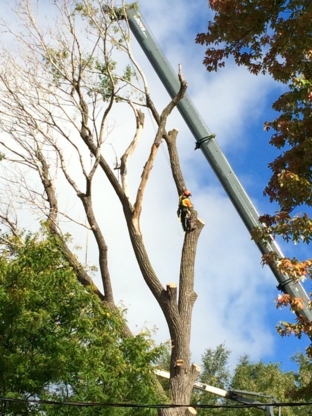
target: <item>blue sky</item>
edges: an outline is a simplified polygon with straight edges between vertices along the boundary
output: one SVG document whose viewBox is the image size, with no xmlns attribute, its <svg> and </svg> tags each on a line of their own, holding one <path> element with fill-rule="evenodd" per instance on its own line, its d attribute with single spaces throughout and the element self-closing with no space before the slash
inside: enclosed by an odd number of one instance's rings
<svg viewBox="0 0 312 416">
<path fill-rule="evenodd" d="M 278 321 L 294 319 L 290 312 L 276 310 L 274 300 L 278 293 L 276 280 L 268 268 L 262 268 L 260 253 L 201 152 L 194 150 L 194 141 L 179 113 L 175 110 L 168 122 L 168 129 L 179 128 L 178 141 L 181 160 L 187 185 L 192 191 L 195 208 L 206 223 L 197 250 L 195 289 L 198 295 L 194 310 L 192 337 L 192 357 L 197 364 L 206 347 L 213 348 L 222 343 L 232 350 L 231 364 L 234 365 L 239 356 L 246 353 L 254 360 L 280 361 L 285 369 L 291 368 L 290 356 L 308 345 L 308 339 L 280 338 L 274 329 Z M 191 2 L 187 0 L 141 0 L 139 6 L 145 20 L 174 69 L 180 64 L 189 86 L 188 92 L 211 131 L 215 133 L 220 146 L 260 214 L 274 210 L 262 193 L 271 174 L 267 166 L 277 154 L 269 144 L 270 133 L 263 132 L 263 123 L 275 117 L 270 105 L 284 89 L 268 76 L 252 76 L 243 68 L 237 68 L 230 60 L 226 68 L 210 75 L 202 64 L 205 48 L 195 44 L 195 34 L 206 30 L 208 20 L 211 16 L 206 0 Z M 116 300 L 127 308 L 129 324 L 135 333 L 145 327 L 157 327 L 155 339 L 161 342 L 169 339 L 167 327 L 158 306 L 143 282 L 132 252 L 119 203 L 105 180 L 98 179 L 95 206 L 109 246 L 109 260 Z M 183 237 L 181 226 L 176 218 L 177 194 L 171 177 L 166 149 L 161 148 L 146 191 L 145 205 L 142 217 L 142 229 L 153 265 L 162 283 L 177 282 Z M 110 144 L 114 145 L 115 150 L 120 156 L 125 144 L 121 137 L 129 138 L 129 126 L 134 126 L 130 113 L 116 111 L 109 122 L 114 128 L 104 149 L 107 160 L 116 160 Z M 134 57 L 145 72 L 151 93 L 159 111 L 168 103 L 169 97 L 137 43 L 133 39 L 132 46 Z M 130 167 L 132 192 L 135 191 L 156 126 L 147 113 L 145 131 L 139 152 L 134 156 Z M 97 264 L 97 254 L 91 239 L 87 245 L 86 232 L 67 225 L 75 243 L 82 246 L 82 259 L 87 249 L 91 264 Z M 65 186 L 58 189 L 64 209 L 83 223 L 84 217 Z M 52 21 L 44 22 L 43 16 L 50 14 L 50 2 L 38 0 L 43 27 Z M 27 218 L 22 225 L 31 228 L 36 224 Z M 292 253 L 293 248 L 281 244 L 283 252 Z"/>
<path fill-rule="evenodd" d="M 195 44 L 194 40 L 197 33 L 205 32 L 207 28 L 207 21 L 213 16 L 204 0 L 190 6 L 188 1 L 174 1 L 169 5 L 161 1 L 156 4 L 142 1 L 140 7 L 145 20 L 159 42 L 171 64 L 181 62 L 189 87 L 188 91 L 208 126 L 217 136 L 217 140 L 235 172 L 260 213 L 274 212 L 274 205 L 269 204 L 268 198 L 263 198 L 263 191 L 271 174 L 268 165 L 279 154 L 269 143 L 271 132 L 264 132 L 263 123 L 277 116 L 271 106 L 274 101 L 283 91 L 285 86 L 275 83 L 267 77 L 250 76 L 243 68 L 236 68 L 230 59 L 225 68 L 214 74 L 206 72 L 201 62 L 204 57 L 205 47 Z M 276 310 L 273 301 L 277 294 L 275 277 L 269 271 L 259 268 L 260 253 L 254 257 L 254 271 L 246 281 L 245 290 L 248 294 L 249 286 L 253 287 L 254 279 L 262 278 L 261 274 L 269 275 L 264 292 L 263 310 L 259 311 L 263 316 L 263 324 L 273 338 L 272 350 L 263 354 L 262 359 L 282 362 L 283 368 L 293 368 L 288 358 L 299 349 L 304 349 L 309 343 L 308 339 L 297 340 L 293 337 L 281 339 L 273 330 L 278 321 L 294 318 L 290 312 Z M 196 165 L 196 184 L 201 192 L 209 192 L 209 187 L 213 186 L 222 194 L 221 188 L 200 151 L 190 157 L 189 163 Z M 278 241 L 283 251 L 291 256 L 302 252 L 298 247 Z M 215 113 L 221 119 L 222 129 L 220 133 L 216 122 Z M 249 326 L 248 318 L 250 305 L 246 305 L 246 321 L 241 324 Z M 239 110 L 234 121 L 232 120 L 235 103 Z M 169 6 L 175 18 L 171 20 L 164 17 L 169 14 Z M 242 337 L 250 338 L 250 334 L 241 328 Z M 221 258 L 226 247 L 216 249 Z M 224 318 L 225 326 L 228 316 L 225 305 Z M 235 294 L 226 299 L 230 304 Z M 209 315 L 207 314 L 207 330 L 209 331 Z M 234 344 L 223 341 L 232 349 Z M 202 84 L 202 91 L 199 93 L 198 84 Z M 209 109 L 215 107 L 213 113 L 209 115 Z M 310 282 L 305 287 L 310 291 Z M 265 342 L 265 336 L 258 341 Z M 199 162 L 199 157 L 203 158 L 203 162 Z M 195 204 L 198 195 L 194 195 Z M 206 228 L 210 226 L 208 218 Z M 206 293 L 199 293 L 204 297 Z M 252 355 L 252 351 L 245 351 Z M 233 71 L 238 74 L 233 76 Z M 235 234 L 230 237 L 235 239 Z M 247 242 L 252 246 L 253 242 Z"/>
</svg>

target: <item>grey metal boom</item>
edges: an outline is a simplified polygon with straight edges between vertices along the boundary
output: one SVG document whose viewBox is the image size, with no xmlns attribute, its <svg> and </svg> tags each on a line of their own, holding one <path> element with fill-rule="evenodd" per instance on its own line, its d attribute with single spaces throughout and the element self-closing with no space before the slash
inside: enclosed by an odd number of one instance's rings
<svg viewBox="0 0 312 416">
<path fill-rule="evenodd" d="M 202 391 L 216 395 L 220 397 L 224 398 L 241 403 L 246 404 L 252 404 L 257 405 L 257 408 L 266 412 L 268 416 L 274 416 L 273 405 L 269 405 L 259 401 L 244 397 L 242 394 L 252 396 L 264 397 L 269 398 L 274 400 L 274 406 L 278 406 L 277 400 L 270 396 L 246 391 L 232 390 L 226 390 L 209 385 L 205 383 L 195 382 L 194 384 L 194 388 Z M 168 379 L 170 379 L 170 372 L 163 370 L 155 369 L 154 372 L 157 376 Z"/>
<path fill-rule="evenodd" d="M 259 215 L 251 201 L 220 148 L 219 146 L 192 102 L 187 93 L 178 105 L 178 109 L 193 135 L 196 141 L 196 147 L 201 149 L 216 175 L 221 183 L 249 232 L 255 227 L 262 225 L 258 222 Z M 180 88 L 180 84 L 177 75 L 173 70 L 170 64 L 163 54 L 147 26 L 143 21 L 140 15 L 133 8 L 129 7 L 126 11 L 128 21 L 131 30 L 172 99 L 177 94 Z M 290 295 L 303 299 L 305 305 L 304 309 L 300 311 L 301 315 L 312 322 L 312 314 L 308 306 L 309 298 L 300 282 L 296 283 L 286 275 L 281 273 L 273 263 L 270 267 L 279 284 L 277 288 Z M 279 247 L 273 239 L 270 244 L 262 242 L 256 243 L 262 254 L 268 253 L 272 251 L 278 254 L 279 257 L 284 257 Z"/>
</svg>

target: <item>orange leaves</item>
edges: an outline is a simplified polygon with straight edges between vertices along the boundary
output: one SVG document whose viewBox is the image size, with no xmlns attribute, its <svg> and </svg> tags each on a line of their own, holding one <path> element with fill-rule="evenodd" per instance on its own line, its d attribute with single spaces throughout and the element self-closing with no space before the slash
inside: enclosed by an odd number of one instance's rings
<svg viewBox="0 0 312 416">
<path fill-rule="evenodd" d="M 279 295 L 276 300 L 277 307 L 279 308 L 283 306 L 290 306 L 293 311 L 300 312 L 304 307 L 304 303 L 302 299 L 301 298 L 293 297 L 287 294 L 283 294 L 285 295 Z"/>
<path fill-rule="evenodd" d="M 291 306 L 292 310 L 299 312 L 304 308 L 304 304 L 302 299 L 298 298 L 292 298 L 291 301 Z"/>
<path fill-rule="evenodd" d="M 252 232 L 252 237 L 256 242 L 263 241 L 270 241 L 272 237 L 281 236 L 286 241 L 292 241 L 296 244 L 300 242 L 304 243 L 308 243 L 312 242 L 312 219 L 305 213 L 301 214 L 297 214 L 292 217 L 288 211 L 279 211 L 274 215 L 264 215 L 258 218 L 262 225 L 261 227 L 256 227 Z"/>
<path fill-rule="evenodd" d="M 306 277 L 311 276 L 312 272 L 312 258 L 301 262 L 296 259 L 292 259 L 287 258 L 277 259 L 277 254 L 274 252 L 270 252 L 262 255 L 262 265 L 269 265 L 275 263 L 280 273 L 288 276 L 295 281 L 301 280 L 302 281 L 306 279 Z"/>
<path fill-rule="evenodd" d="M 262 258 L 262 265 L 269 265 L 276 261 L 277 254 L 274 252 L 270 252 L 268 253 L 263 255 Z"/>
<path fill-rule="evenodd" d="M 281 211 L 277 213 L 276 213 L 275 217 L 275 221 L 277 222 L 279 221 L 283 221 L 283 222 L 287 221 L 287 222 L 291 220 L 291 218 L 288 212 L 285 212 Z"/>
<path fill-rule="evenodd" d="M 293 279 L 298 280 L 305 280 L 305 279 L 307 275 L 311 275 L 312 261 L 311 259 L 300 262 L 296 260 L 291 260 L 286 258 L 279 261 L 278 268 L 281 272 L 290 275 Z"/>
<path fill-rule="evenodd" d="M 296 337 L 301 338 L 302 334 L 305 334 L 312 338 L 312 323 L 310 322 L 300 314 L 300 309 L 296 310 L 294 309 L 297 313 L 296 323 L 282 322 L 277 326 L 277 330 L 280 335 L 283 336 L 295 335 Z M 312 344 L 306 350 L 307 356 L 312 358 Z M 300 307 L 302 304 L 302 300 L 299 299 Z"/>
<path fill-rule="evenodd" d="M 282 172 L 277 175 L 278 180 L 281 187 L 283 187 L 285 183 L 289 183 L 295 181 L 299 181 L 299 176 L 291 172 L 283 170 Z"/>
<path fill-rule="evenodd" d="M 290 299 L 291 299 L 290 295 L 286 294 L 282 295 L 279 295 L 276 299 L 276 301 L 277 307 L 288 306 L 290 303 Z"/>
</svg>

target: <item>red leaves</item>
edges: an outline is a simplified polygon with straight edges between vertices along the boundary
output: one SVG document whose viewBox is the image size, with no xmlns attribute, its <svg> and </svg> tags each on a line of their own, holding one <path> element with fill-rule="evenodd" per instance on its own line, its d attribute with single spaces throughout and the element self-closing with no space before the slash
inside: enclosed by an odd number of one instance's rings
<svg viewBox="0 0 312 416">
<path fill-rule="evenodd" d="M 225 61 L 224 63 L 223 57 L 227 57 L 228 56 L 225 51 L 224 49 L 220 49 L 216 50 L 213 50 L 211 54 L 209 56 L 205 57 L 203 62 L 206 67 L 208 71 L 217 71 L 219 67 L 220 68 L 225 66 Z"/>
<path fill-rule="evenodd" d="M 212 9 L 215 9 L 213 8 L 217 7 L 217 3 L 221 1 L 219 0 L 209 0 L 209 4 Z"/>
<path fill-rule="evenodd" d="M 262 265 L 269 265 L 273 263 L 274 262 L 276 262 L 277 258 L 277 254 L 274 252 L 269 252 L 271 253 L 267 253 L 262 256 Z"/>
<path fill-rule="evenodd" d="M 274 224 L 276 220 L 275 217 L 276 216 L 272 216 L 270 215 L 267 214 L 263 215 L 259 217 L 259 221 L 263 224 L 264 224 L 268 227 L 269 227 Z"/>
<path fill-rule="evenodd" d="M 290 306 L 293 311 L 300 312 L 304 307 L 304 303 L 302 299 L 301 298 L 293 297 L 287 294 L 283 294 L 285 295 L 279 295 L 276 300 L 277 307 L 279 308 L 285 306 Z"/>
<path fill-rule="evenodd" d="M 288 306 L 290 303 L 291 298 L 290 295 L 286 294 L 282 295 L 279 295 L 276 299 L 276 301 L 277 307 Z"/>
<path fill-rule="evenodd" d="M 304 77 L 299 78 L 297 77 L 292 80 L 290 87 L 290 91 L 284 94 L 275 102 L 273 106 L 275 110 L 281 112 L 280 116 L 271 122 L 267 122 L 264 127 L 267 131 L 270 127 L 277 132 L 272 136 L 270 143 L 278 149 L 286 148 L 286 150 L 269 165 L 272 171 L 272 176 L 266 189 L 265 194 L 269 195 L 271 201 L 275 201 L 279 203 L 282 210 L 286 210 L 290 211 L 296 206 L 303 204 L 312 205 L 311 169 L 312 151 L 312 144 L 311 140 L 312 134 L 311 102 L 308 98 L 312 98 L 309 94 L 312 88 L 311 82 Z"/>
<path fill-rule="evenodd" d="M 252 73 L 269 72 L 274 78 L 283 82 L 289 81 L 293 74 L 302 72 L 306 62 L 310 57 L 312 46 L 312 38 L 306 35 L 311 32 L 312 9 L 306 6 L 305 0 L 290 0 L 286 2 L 267 0 L 251 0 L 247 2 L 243 0 L 209 0 L 210 7 L 216 12 L 212 21 L 208 22 L 208 32 L 199 34 L 195 42 L 208 45 L 206 53 L 205 64 L 210 72 L 224 65 L 224 61 L 229 55 L 233 56 L 237 64 L 245 64 Z M 272 31 L 272 35 L 268 34 L 268 27 Z M 215 48 L 220 44 L 224 45 L 219 49 Z"/>
</svg>

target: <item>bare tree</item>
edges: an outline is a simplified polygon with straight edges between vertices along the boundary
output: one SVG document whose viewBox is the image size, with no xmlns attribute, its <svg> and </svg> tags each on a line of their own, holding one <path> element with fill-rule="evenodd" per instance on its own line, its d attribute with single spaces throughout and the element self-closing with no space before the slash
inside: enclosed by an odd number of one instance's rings
<svg viewBox="0 0 312 416">
<path fill-rule="evenodd" d="M 172 403 L 189 405 L 193 385 L 199 373 L 199 368 L 190 362 L 190 345 L 192 310 L 197 296 L 194 290 L 194 267 L 197 241 L 204 224 L 197 217 L 196 211 L 192 212 L 192 231 L 185 234 L 181 256 L 179 284 L 169 283 L 164 288 L 152 266 L 142 235 L 140 222 L 145 190 L 156 156 L 161 145 L 167 144 L 172 175 L 179 196 L 186 188 L 177 152 L 177 130 L 166 131 L 167 119 L 186 91 L 187 85 L 180 72 L 180 90 L 162 111 L 158 112 L 150 95 L 146 79 L 130 50 L 130 35 L 126 19 L 122 21 L 117 20 L 113 4 L 99 0 L 84 0 L 72 3 L 66 0 L 56 1 L 49 11 L 53 25 L 47 26 L 47 21 L 38 19 L 31 0 L 22 0 L 15 11 L 20 27 L 17 31 L 3 21 L 2 28 L 14 43 L 14 52 L 2 48 L 1 55 L 2 70 L 0 76 L 0 143 L 5 157 L 2 163 L 2 186 L 9 202 L 2 206 L 1 221 L 16 233 L 18 204 L 29 208 L 38 219 L 45 220 L 52 232 L 63 237 L 63 219 L 76 222 L 78 226 L 87 227 L 93 235 L 98 252 L 98 264 L 104 292 L 96 287 L 87 269 L 83 267 L 67 242 L 63 239 L 63 248 L 81 283 L 92 287 L 99 297 L 112 308 L 116 308 L 113 292 L 113 279 L 109 270 L 105 231 L 100 225 L 94 209 L 94 177 L 104 173 L 121 203 L 134 253 L 143 278 L 161 308 L 169 328 L 172 345 L 170 370 L 171 378 L 170 383 Z M 131 111 L 135 122 L 134 134 L 125 138 L 129 144 L 113 166 L 105 156 L 103 146 L 109 135 L 109 116 L 120 106 L 125 111 Z M 150 151 L 143 169 L 134 199 L 130 198 L 128 165 L 131 156 L 138 147 L 144 126 L 144 111 L 150 111 L 158 126 L 155 136 L 151 141 Z M 81 204 L 87 220 L 83 223 L 60 207 L 60 181 L 65 181 Z M 161 415 L 196 414 L 193 408 L 160 409 Z M 125 332 L 131 336 L 130 330 L 125 326 Z"/>
</svg>

